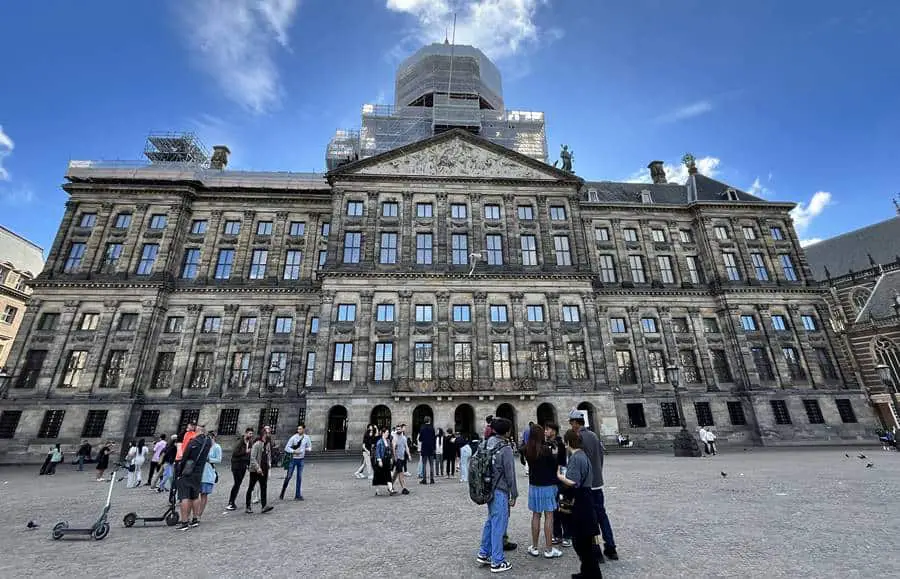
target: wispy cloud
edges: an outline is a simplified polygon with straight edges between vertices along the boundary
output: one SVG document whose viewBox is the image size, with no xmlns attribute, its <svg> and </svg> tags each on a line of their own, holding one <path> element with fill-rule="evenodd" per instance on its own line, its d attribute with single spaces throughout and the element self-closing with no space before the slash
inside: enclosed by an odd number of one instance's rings
<svg viewBox="0 0 900 579">
<path fill-rule="evenodd" d="M 702 100 L 680 107 L 656 118 L 658 123 L 673 123 L 700 116 L 712 111 L 714 107 L 712 101 L 708 100 Z"/>
<path fill-rule="evenodd" d="M 288 31 L 299 6 L 299 0 L 184 0 L 177 5 L 178 15 L 185 39 L 198 66 L 213 78 L 227 97 L 252 112 L 262 113 L 278 105 L 282 95 L 278 69 L 274 61 L 274 52 L 279 49 L 289 49 Z"/>
<path fill-rule="evenodd" d="M 804 203 L 800 202 L 790 213 L 794 222 L 794 226 L 798 234 L 802 237 L 811 224 L 813 220 L 821 214 L 832 202 L 832 194 L 829 192 L 819 191 L 812 196 L 808 203 Z"/>
<path fill-rule="evenodd" d="M 822 241 L 822 238 L 814 237 L 815 238 L 801 239 L 800 242 L 801 247 L 807 247 L 811 245 L 813 245 Z"/>
<path fill-rule="evenodd" d="M 0 125 L 0 181 L 4 181 L 9 180 L 9 173 L 3 166 L 3 162 L 6 157 L 11 154 L 15 146 L 12 140 L 4 131 L 2 125 Z"/>
<path fill-rule="evenodd" d="M 23 187 L 0 187 L 0 206 L 15 207 L 20 207 L 31 204 L 35 200 L 35 196 L 34 192 L 31 188 L 22 186 Z"/>
<path fill-rule="evenodd" d="M 686 166 L 679 162 L 672 162 L 670 163 L 664 163 L 664 168 L 668 182 L 682 184 L 686 182 L 689 174 Z M 720 158 L 709 156 L 694 160 L 699 173 L 712 178 L 718 174 L 718 169 L 721 163 Z M 632 183 L 652 183 L 652 179 L 650 173 L 649 168 L 643 168 L 633 173 L 626 181 Z"/>
<path fill-rule="evenodd" d="M 765 184 L 763 184 L 760 178 L 756 177 L 753 183 L 748 187 L 747 192 L 753 195 L 761 197 L 768 197 L 774 195 L 774 192 Z M 771 181 L 772 177 L 770 172 L 767 183 Z"/>
</svg>

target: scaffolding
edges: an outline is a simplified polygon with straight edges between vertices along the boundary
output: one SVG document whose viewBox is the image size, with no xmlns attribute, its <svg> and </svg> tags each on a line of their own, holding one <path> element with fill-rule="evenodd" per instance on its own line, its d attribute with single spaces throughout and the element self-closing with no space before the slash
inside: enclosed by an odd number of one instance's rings
<svg viewBox="0 0 900 579">
<path fill-rule="evenodd" d="M 182 164 L 204 166 L 209 165 L 209 152 L 197 136 L 191 132 L 152 132 L 147 138 L 143 152 L 152 164 Z"/>
</svg>

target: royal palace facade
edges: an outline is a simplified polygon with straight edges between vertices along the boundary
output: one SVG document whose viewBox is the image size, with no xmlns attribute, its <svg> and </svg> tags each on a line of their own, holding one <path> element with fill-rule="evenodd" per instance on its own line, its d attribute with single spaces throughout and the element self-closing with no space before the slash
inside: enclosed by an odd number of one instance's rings
<svg viewBox="0 0 900 579">
<path fill-rule="evenodd" d="M 71 196 L 43 273 L 39 275 L 6 369 L 9 377 L 1 404 L 0 449 L 7 457 L 45 454 L 47 444 L 143 437 L 178 431 L 195 419 L 226 436 L 267 423 L 289 433 L 299 421 L 307 425 L 317 449 L 358 449 L 366 423 L 418 425 L 428 415 L 441 427 L 475 432 L 488 414 L 509 416 L 519 432 L 530 421 L 563 420 L 571 407 L 586 409 L 593 427 L 605 436 L 626 433 L 638 444 L 660 444 L 680 429 L 674 389 L 665 372 L 670 363 L 681 368 L 680 392 L 689 429 L 712 423 L 722 439 L 743 444 L 797 444 L 853 440 L 866 436 L 875 419 L 831 329 L 823 293 L 812 278 L 788 213 L 793 204 L 764 201 L 698 173 L 692 165 L 686 184 L 666 184 L 661 162 L 651 164 L 652 184 L 590 182 L 458 128 L 318 175 L 232 171 L 225 169 L 227 149 L 218 148 L 211 168 L 158 165 L 130 168 L 87 162 L 71 162 L 63 188 Z"/>
</svg>

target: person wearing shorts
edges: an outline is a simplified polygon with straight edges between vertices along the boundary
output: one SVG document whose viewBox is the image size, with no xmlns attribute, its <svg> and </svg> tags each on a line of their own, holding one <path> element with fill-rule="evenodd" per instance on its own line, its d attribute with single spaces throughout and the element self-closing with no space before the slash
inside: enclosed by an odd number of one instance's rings
<svg viewBox="0 0 900 579">
<path fill-rule="evenodd" d="M 401 493 L 405 495 L 411 494 L 409 490 L 405 485 L 405 474 L 407 467 L 407 461 L 410 456 L 408 439 L 403 431 L 403 424 L 396 431 L 393 442 L 394 449 L 395 465 L 393 480 L 394 483 L 398 483 L 402 489 Z"/>
</svg>

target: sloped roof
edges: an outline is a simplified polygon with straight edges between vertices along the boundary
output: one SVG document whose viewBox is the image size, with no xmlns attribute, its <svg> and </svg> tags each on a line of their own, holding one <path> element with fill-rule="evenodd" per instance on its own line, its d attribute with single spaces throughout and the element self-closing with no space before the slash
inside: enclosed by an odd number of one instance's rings
<svg viewBox="0 0 900 579">
<path fill-rule="evenodd" d="M 671 204 L 685 204 L 689 203 L 688 186 L 675 183 L 660 184 L 652 183 L 628 183 L 604 181 L 588 181 L 582 188 L 582 193 L 586 194 L 592 189 L 597 191 L 599 202 L 606 203 L 641 203 L 641 191 L 650 191 L 654 203 Z M 750 202 L 769 203 L 765 200 L 703 175 L 697 173 L 694 177 L 697 193 L 697 201 L 710 201 L 728 203 L 740 202 L 745 203 Z M 727 189 L 732 189 L 736 192 L 738 201 L 729 200 L 725 193 Z"/>
<path fill-rule="evenodd" d="M 871 268 L 870 255 L 876 264 L 885 264 L 896 261 L 900 255 L 900 216 L 890 219 L 825 240 L 805 248 L 808 263 L 815 278 L 820 280 L 826 279 L 825 267 L 833 278 L 848 274 L 850 270 L 857 272 Z"/>
<path fill-rule="evenodd" d="M 865 320 L 870 316 L 874 319 L 881 319 L 898 315 L 894 307 L 896 295 L 900 294 L 900 270 L 881 275 L 866 304 L 858 316 L 858 320 Z"/>
</svg>

